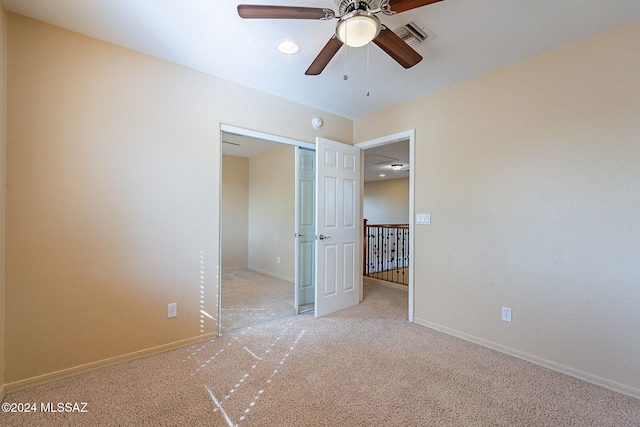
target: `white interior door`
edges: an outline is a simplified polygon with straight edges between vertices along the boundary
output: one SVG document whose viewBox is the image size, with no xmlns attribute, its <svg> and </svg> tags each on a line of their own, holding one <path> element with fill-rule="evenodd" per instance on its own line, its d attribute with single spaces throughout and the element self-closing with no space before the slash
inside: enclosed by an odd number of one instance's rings
<svg viewBox="0 0 640 427">
<path fill-rule="evenodd" d="M 361 245 L 360 224 L 360 148 L 321 138 L 316 138 L 316 206 L 317 210 L 316 229 L 316 264 L 315 271 L 316 281 L 315 316 L 318 317 L 359 303 L 359 289 L 361 273 L 360 250 Z"/>
<path fill-rule="evenodd" d="M 315 152 L 308 149 L 296 147 L 296 213 L 295 217 L 296 259 L 296 270 L 295 274 L 296 280 L 296 303 L 297 311 L 311 309 L 315 299 L 314 284 L 315 276 L 314 271 L 315 237 L 315 172 Z"/>
</svg>

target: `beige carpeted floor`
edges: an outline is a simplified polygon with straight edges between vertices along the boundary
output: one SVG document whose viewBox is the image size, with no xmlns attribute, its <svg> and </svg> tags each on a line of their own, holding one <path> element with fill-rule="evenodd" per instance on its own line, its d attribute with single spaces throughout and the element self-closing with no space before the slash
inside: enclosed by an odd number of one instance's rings
<svg viewBox="0 0 640 427">
<path fill-rule="evenodd" d="M 163 426 L 437 426 L 640 426 L 640 401 L 405 321 L 407 292 L 378 285 L 366 285 L 364 303 L 319 319 L 307 314 L 288 318 L 223 336 L 208 342 L 99 370 L 9 395 L 4 402 L 87 402 L 87 413 L 56 413 L 0 414 L 0 425 L 19 426 Z"/>
</svg>

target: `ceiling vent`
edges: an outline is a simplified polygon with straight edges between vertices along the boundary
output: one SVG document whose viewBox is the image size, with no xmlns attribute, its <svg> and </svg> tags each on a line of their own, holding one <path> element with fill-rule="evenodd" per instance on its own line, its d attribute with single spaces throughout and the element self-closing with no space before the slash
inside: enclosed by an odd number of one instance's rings
<svg viewBox="0 0 640 427">
<path fill-rule="evenodd" d="M 423 24 L 417 21 L 412 20 L 391 30 L 410 46 L 414 48 L 421 43 L 430 41 L 436 38 L 436 35 Z"/>
</svg>

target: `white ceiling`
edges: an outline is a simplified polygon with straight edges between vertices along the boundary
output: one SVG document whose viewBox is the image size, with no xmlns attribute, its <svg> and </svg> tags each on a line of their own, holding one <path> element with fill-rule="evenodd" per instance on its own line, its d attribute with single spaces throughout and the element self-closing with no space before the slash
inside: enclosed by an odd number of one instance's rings
<svg viewBox="0 0 640 427">
<path fill-rule="evenodd" d="M 356 49 L 343 47 L 320 76 L 305 76 L 304 72 L 334 32 L 335 21 L 287 20 L 244 20 L 238 17 L 236 8 L 240 1 L 200 0 L 1 0 L 8 10 L 195 69 L 216 76 L 349 118 L 355 119 L 494 70 L 640 19 L 640 0 L 447 0 L 390 17 L 378 14 L 384 24 L 392 28 L 410 19 L 417 19 L 438 37 L 415 48 L 425 59 L 410 70 L 404 69 L 373 44 L 369 50 L 369 71 L 367 79 L 367 47 Z M 330 8 L 337 12 L 334 0 L 247 0 L 246 3 Z M 301 52 L 292 56 L 285 56 L 276 50 L 277 42 L 289 38 L 301 44 Z"/>
</svg>

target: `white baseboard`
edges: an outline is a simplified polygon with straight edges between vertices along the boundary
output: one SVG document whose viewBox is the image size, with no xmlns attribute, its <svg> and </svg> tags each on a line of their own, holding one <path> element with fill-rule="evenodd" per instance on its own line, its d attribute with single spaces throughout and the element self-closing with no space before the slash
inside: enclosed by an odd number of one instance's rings
<svg viewBox="0 0 640 427">
<path fill-rule="evenodd" d="M 414 323 L 439 331 L 444 333 L 482 346 L 538 365 L 605 388 L 631 397 L 636 399 L 640 399 L 640 390 L 575 369 L 555 363 L 545 359 L 535 356 L 479 338 L 447 327 L 414 317 Z"/>
<path fill-rule="evenodd" d="M 209 333 L 203 335 L 134 352 L 90 363 L 45 374 L 6 384 L 2 388 L 2 397 L 5 392 L 8 394 L 21 390 L 69 377 L 117 364 L 142 358 L 202 342 L 217 338 L 217 333 Z"/>
</svg>

